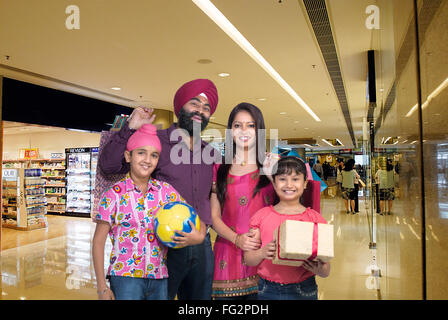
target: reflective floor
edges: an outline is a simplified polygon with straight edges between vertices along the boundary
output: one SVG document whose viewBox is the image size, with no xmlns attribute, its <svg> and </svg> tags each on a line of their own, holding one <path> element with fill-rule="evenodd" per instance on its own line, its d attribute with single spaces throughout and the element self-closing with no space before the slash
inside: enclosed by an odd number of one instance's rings
<svg viewBox="0 0 448 320">
<path fill-rule="evenodd" d="M 97 299 L 95 276 L 90 251 L 95 224 L 86 218 L 61 217 L 48 215 L 49 228 L 25 232 L 3 228 L 1 260 L 1 299 L 52 299 Z M 377 279 L 371 275 L 374 251 L 369 250 L 369 224 L 366 212 L 366 203 L 360 200 L 360 214 L 346 215 L 343 200 L 326 196 L 322 200 L 321 206 L 324 218 L 335 226 L 335 257 L 332 261 L 330 277 L 318 280 L 319 290 L 319 299 L 346 299 L 373 300 L 381 297 Z M 391 220 L 397 218 L 392 216 L 378 216 L 378 219 Z M 110 241 L 104 254 L 108 257 L 110 250 Z"/>
</svg>

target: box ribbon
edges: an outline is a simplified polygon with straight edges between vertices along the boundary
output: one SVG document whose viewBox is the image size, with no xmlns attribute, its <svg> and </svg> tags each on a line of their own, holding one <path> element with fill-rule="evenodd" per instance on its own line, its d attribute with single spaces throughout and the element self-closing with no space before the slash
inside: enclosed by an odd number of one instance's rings
<svg viewBox="0 0 448 320">
<path fill-rule="evenodd" d="M 318 247 L 318 223 L 314 221 L 313 233 L 312 248 L 312 252 L 309 258 L 305 259 L 292 259 L 284 258 L 280 256 L 280 248 L 279 244 L 280 234 L 280 227 L 278 228 L 277 243 L 277 257 L 279 260 L 294 261 L 303 261 L 307 260 L 311 261 L 313 260 L 317 257 Z"/>
</svg>

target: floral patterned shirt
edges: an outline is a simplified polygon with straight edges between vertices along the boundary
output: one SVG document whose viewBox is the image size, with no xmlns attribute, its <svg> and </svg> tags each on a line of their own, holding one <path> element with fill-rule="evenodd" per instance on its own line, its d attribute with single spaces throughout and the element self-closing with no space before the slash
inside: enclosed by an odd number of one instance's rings
<svg viewBox="0 0 448 320">
<path fill-rule="evenodd" d="M 100 220 L 109 223 L 111 227 L 109 234 L 112 244 L 108 274 L 114 276 L 125 276 L 139 278 L 161 279 L 169 277 L 166 265 L 167 248 L 159 242 L 154 232 L 153 218 L 160 207 L 169 202 L 176 201 L 185 201 L 180 195 L 170 184 L 151 178 L 148 183 L 148 191 L 144 195 L 136 186 L 128 174 L 126 177 L 105 192 L 100 202 L 98 213 L 93 219 L 94 223 Z"/>
</svg>

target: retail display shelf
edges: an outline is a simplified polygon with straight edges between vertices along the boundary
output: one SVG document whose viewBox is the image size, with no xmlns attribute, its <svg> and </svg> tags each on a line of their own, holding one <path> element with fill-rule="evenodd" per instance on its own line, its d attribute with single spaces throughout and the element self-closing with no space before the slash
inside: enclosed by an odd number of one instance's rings
<svg viewBox="0 0 448 320">
<path fill-rule="evenodd" d="M 66 175 L 65 158 L 41 158 L 37 159 L 15 159 L 3 160 L 3 168 L 25 168 L 40 169 L 41 171 L 40 181 L 32 186 L 29 186 L 25 189 L 38 189 L 42 188 L 42 191 L 36 195 L 40 196 L 42 195 L 48 197 L 57 197 L 57 212 L 65 212 L 65 199 Z M 51 212 L 55 211 L 54 205 L 51 200 L 51 204 L 47 202 L 47 212 Z M 51 193 L 51 188 L 59 188 L 52 191 L 56 191 L 57 192 Z M 34 190 L 32 194 L 36 193 Z"/>
<path fill-rule="evenodd" d="M 45 228 L 48 226 L 46 218 L 47 209 L 46 208 L 47 205 L 40 177 L 42 173 L 40 169 L 8 168 L 2 169 L 2 183 L 4 192 L 2 198 L 2 227 L 10 228 L 27 231 L 41 228 Z"/>
</svg>

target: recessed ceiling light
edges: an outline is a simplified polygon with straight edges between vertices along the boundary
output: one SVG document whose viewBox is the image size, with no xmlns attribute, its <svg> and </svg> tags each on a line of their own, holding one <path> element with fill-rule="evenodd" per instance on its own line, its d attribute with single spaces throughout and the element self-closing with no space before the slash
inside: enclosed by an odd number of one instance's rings
<svg viewBox="0 0 448 320">
<path fill-rule="evenodd" d="M 208 59 L 201 59 L 197 60 L 197 63 L 202 64 L 208 64 L 212 63 L 212 60 Z"/>
<path fill-rule="evenodd" d="M 268 99 L 264 98 L 257 98 L 258 101 L 265 101 Z"/>
<path fill-rule="evenodd" d="M 228 73 L 219 73 L 218 76 L 223 77 L 228 77 L 231 75 Z"/>
<path fill-rule="evenodd" d="M 121 88 L 119 87 L 113 87 L 110 89 L 117 91 L 121 90 Z"/>
<path fill-rule="evenodd" d="M 280 112 L 281 115 L 285 115 L 287 113 L 285 112 Z"/>
</svg>

